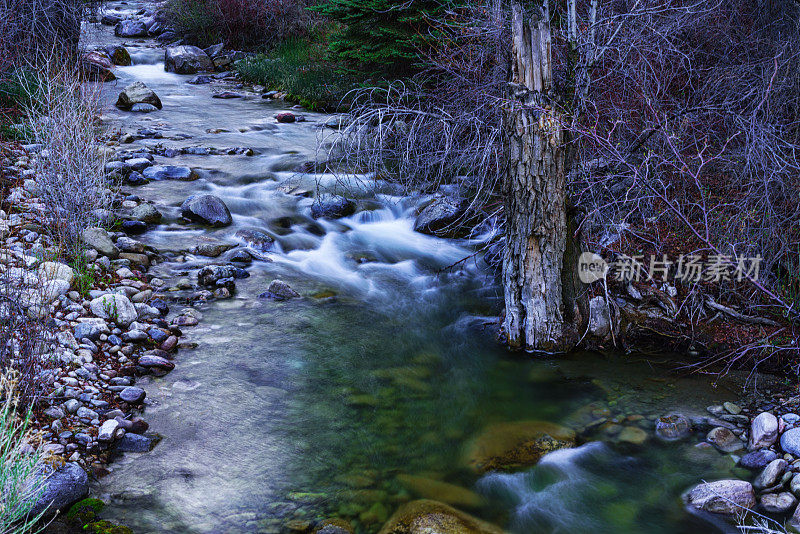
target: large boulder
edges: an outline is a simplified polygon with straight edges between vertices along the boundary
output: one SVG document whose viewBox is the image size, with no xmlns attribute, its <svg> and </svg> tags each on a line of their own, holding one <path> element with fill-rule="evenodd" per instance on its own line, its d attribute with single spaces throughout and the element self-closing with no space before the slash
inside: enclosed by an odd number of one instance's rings
<svg viewBox="0 0 800 534">
<path fill-rule="evenodd" d="M 131 110 L 134 105 L 139 104 L 149 104 L 159 109 L 162 109 L 162 104 L 158 96 L 142 82 L 138 81 L 129 85 L 121 92 L 115 105 L 119 108 L 125 110 Z"/>
<path fill-rule="evenodd" d="M 415 500 L 404 505 L 394 513 L 381 530 L 379 534 L 503 534 L 503 529 L 437 501 L 429 500 Z"/>
<path fill-rule="evenodd" d="M 771 446 L 777 441 L 779 428 L 777 418 L 772 414 L 768 412 L 762 412 L 751 421 L 751 430 L 748 445 L 748 449 L 752 451 L 763 448 L 767 448 Z"/>
<path fill-rule="evenodd" d="M 724 514 L 735 514 L 740 513 L 745 509 L 752 509 L 756 503 L 756 498 L 753 487 L 748 481 L 729 479 L 706 483 L 702 483 L 696 486 L 684 496 L 686 504 L 708 512 Z"/>
<path fill-rule="evenodd" d="M 131 215 L 135 220 L 141 221 L 150 224 L 156 224 L 160 222 L 162 218 L 162 214 L 151 204 L 147 203 L 141 203 L 132 210 Z"/>
<path fill-rule="evenodd" d="M 469 444 L 465 453 L 465 463 L 474 471 L 481 473 L 493 470 L 505 470 L 533 465 L 543 456 L 551 451 L 575 446 L 575 431 L 554 423 L 535 420 L 525 420 L 523 421 L 497 423 L 488 426 Z"/>
<path fill-rule="evenodd" d="M 181 206 L 181 213 L 183 217 L 197 223 L 209 225 L 215 227 L 223 227 L 232 224 L 232 219 L 230 211 L 221 199 L 213 195 L 204 194 L 202 195 L 194 195 L 185 200 Z"/>
<path fill-rule="evenodd" d="M 114 44 L 115 45 L 109 45 L 103 48 L 103 52 L 107 55 L 112 63 L 119 66 L 127 66 L 131 65 L 132 61 L 131 57 L 127 49 L 123 46 Z"/>
<path fill-rule="evenodd" d="M 459 223 L 462 222 L 466 215 L 470 203 L 465 199 L 455 198 L 446 196 L 438 198 L 422 210 L 417 217 L 414 226 L 414 230 L 422 233 L 444 237 L 457 237 L 463 235 L 464 231 Z"/>
<path fill-rule="evenodd" d="M 330 218 L 341 218 L 355 213 L 355 203 L 345 197 L 336 195 L 324 194 L 317 198 L 311 208 L 311 214 L 314 219 L 323 217 Z"/>
<path fill-rule="evenodd" d="M 71 286 L 75 278 L 74 270 L 68 265 L 58 262 L 49 262 L 49 261 L 41 264 L 38 269 L 38 273 L 40 280 L 62 280 L 66 282 Z"/>
<path fill-rule="evenodd" d="M 127 326 L 138 318 L 138 313 L 135 307 L 126 296 L 114 293 L 108 293 L 95 299 L 90 302 L 90 309 L 95 316 L 104 319 L 111 320 L 120 326 Z"/>
<path fill-rule="evenodd" d="M 94 249 L 99 253 L 112 259 L 119 257 L 119 250 L 114 244 L 106 230 L 98 227 L 94 227 L 83 230 L 82 237 L 83 242 L 88 246 Z"/>
<path fill-rule="evenodd" d="M 213 60 L 201 49 L 194 46 L 182 45 L 167 48 L 165 52 L 165 70 L 179 74 L 194 74 L 198 72 L 209 71 L 214 71 Z"/>
<path fill-rule="evenodd" d="M 82 54 L 80 60 L 80 69 L 81 75 L 84 80 L 105 82 L 106 81 L 112 81 L 117 78 L 112 71 L 113 66 L 111 60 L 103 53 L 94 51 Z"/>
<path fill-rule="evenodd" d="M 126 20 L 122 20 L 117 23 L 114 30 L 115 35 L 119 37 L 146 37 L 148 34 L 148 29 L 145 23 L 142 20 L 128 19 Z"/>
<path fill-rule="evenodd" d="M 33 507 L 30 515 L 34 516 L 47 510 L 49 514 L 60 510 L 84 498 L 89 493 L 89 481 L 87 473 L 76 463 L 68 463 L 56 469 L 46 467 L 42 474 L 45 478 L 44 489 L 41 495 Z"/>
</svg>

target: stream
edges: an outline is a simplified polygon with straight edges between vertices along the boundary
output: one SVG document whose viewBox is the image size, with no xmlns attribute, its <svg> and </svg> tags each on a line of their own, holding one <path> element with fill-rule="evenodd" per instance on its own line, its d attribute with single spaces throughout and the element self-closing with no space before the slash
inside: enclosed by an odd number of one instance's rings
<svg viewBox="0 0 800 534">
<path fill-rule="evenodd" d="M 502 308 L 502 291 L 480 258 L 466 260 L 480 240 L 442 240 L 413 231 L 414 214 L 422 199 L 404 197 L 391 185 L 362 176 L 340 177 L 297 173 L 299 164 L 325 158 L 317 152 L 320 140 L 334 132 L 320 127 L 330 117 L 301 110 L 306 122 L 279 125 L 274 117 L 291 106 L 250 93 L 230 101 L 210 97 L 224 86 L 186 84 L 191 77 L 164 72 L 163 50 L 150 40 L 116 39 L 110 27 L 87 23 L 84 38 L 93 45 L 119 43 L 130 50 L 134 65 L 114 69 L 119 80 L 103 85 L 103 120 L 110 129 L 133 133 L 142 128 L 158 131 L 162 138 L 139 140 L 122 148 L 247 147 L 255 154 L 156 156 L 156 163 L 193 167 L 201 177 L 196 182 L 157 181 L 125 191 L 153 201 L 166 218 L 141 239 L 172 258 L 150 270 L 171 285 L 207 264 L 226 261 L 179 253 L 203 243 L 240 243 L 235 231 L 254 228 L 276 238 L 276 248 L 252 263 L 234 298 L 203 305 L 200 325 L 183 332 L 198 347 L 177 353 L 175 370 L 163 378 L 141 378 L 148 400 L 144 416 L 162 440 L 149 454 L 125 454 L 109 466 L 110 474 L 97 482 L 93 492 L 110 503 L 103 515 L 140 533 L 278 533 L 333 516 L 348 519 L 359 532 L 377 532 L 399 505 L 420 496 L 440 500 L 516 533 L 692 533 L 715 530 L 707 520 L 685 511 L 679 496 L 696 482 L 730 476 L 735 462 L 713 449 L 696 447 L 697 439 L 665 444 L 653 439 L 654 419 L 675 409 L 689 416 L 737 395 L 724 381 L 714 389 L 703 376 L 675 377 L 645 358 L 618 354 L 577 353 L 547 361 L 507 351 L 493 340 L 484 324 Z M 478 475 L 466 466 L 464 449 L 491 424 L 540 419 L 575 427 L 605 417 L 585 445 L 548 454 L 536 467 L 514 472 Z M 218 195 L 233 212 L 233 225 L 215 230 L 179 222 L 180 202 L 199 191 Z M 157 92 L 164 109 L 148 114 L 123 112 L 112 106 L 121 88 L 138 79 Z M 334 190 L 359 199 L 359 212 L 339 220 L 311 219 L 312 195 Z M 275 278 L 289 283 L 303 298 L 280 302 L 257 298 Z M 130 14 L 138 5 L 111 2 L 106 10 Z M 646 441 L 619 439 L 632 429 L 645 430 Z"/>
</svg>

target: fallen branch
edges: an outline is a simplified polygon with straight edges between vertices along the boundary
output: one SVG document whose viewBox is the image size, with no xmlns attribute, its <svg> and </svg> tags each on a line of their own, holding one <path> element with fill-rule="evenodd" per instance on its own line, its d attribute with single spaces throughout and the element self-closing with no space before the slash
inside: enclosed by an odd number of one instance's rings
<svg viewBox="0 0 800 534">
<path fill-rule="evenodd" d="M 706 302 L 706 306 L 723 313 L 741 322 L 752 324 L 758 324 L 776 327 L 781 325 L 777 322 L 765 317 L 751 316 L 740 313 L 731 308 L 715 302 L 712 298 L 708 298 Z"/>
</svg>

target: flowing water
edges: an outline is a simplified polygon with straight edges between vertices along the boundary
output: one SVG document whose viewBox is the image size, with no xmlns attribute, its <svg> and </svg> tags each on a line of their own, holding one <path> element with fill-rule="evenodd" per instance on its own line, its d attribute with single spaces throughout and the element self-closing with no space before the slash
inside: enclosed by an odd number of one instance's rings
<svg viewBox="0 0 800 534">
<path fill-rule="evenodd" d="M 399 505 L 420 495 L 419 486 L 409 488 L 408 479 L 445 482 L 473 491 L 481 497 L 459 507 L 517 533 L 693 533 L 711 526 L 683 509 L 679 495 L 697 481 L 730 475 L 734 461 L 692 443 L 663 444 L 652 440 L 653 418 L 675 408 L 691 414 L 735 395 L 729 390 L 712 389 L 704 378 L 668 376 L 664 369 L 632 356 L 580 353 L 548 362 L 508 352 L 493 341 L 487 325 L 501 307 L 500 288 L 480 259 L 470 258 L 476 242 L 438 239 L 413 232 L 413 214 L 421 199 L 403 198 L 389 185 L 364 177 L 353 177 L 345 184 L 334 176 L 299 174 L 297 165 L 315 160 L 325 115 L 304 112 L 308 122 L 277 125 L 274 116 L 288 106 L 252 96 L 230 100 L 211 99 L 212 86 L 186 84 L 189 77 L 163 72 L 163 52 L 151 42 L 127 40 L 135 65 L 115 69 L 120 80 L 104 84 L 105 123 L 126 133 L 145 128 L 159 131 L 163 138 L 141 140 L 127 147 L 247 147 L 254 155 L 185 155 L 157 158 L 157 163 L 187 165 L 199 170 L 202 179 L 194 182 L 155 181 L 131 192 L 154 201 L 166 216 L 163 224 L 142 238 L 162 251 L 184 251 L 203 242 L 237 242 L 234 232 L 247 227 L 274 235 L 278 247 L 248 269 L 252 277 L 238 281 L 236 298 L 205 305 L 201 325 L 185 332 L 197 349 L 178 352 L 175 371 L 163 378 L 142 380 L 150 399 L 144 416 L 163 439 L 151 453 L 123 455 L 94 489 L 111 502 L 105 516 L 143 533 L 281 532 L 285 523 L 343 516 L 363 532 L 375 532 Z M 477 476 L 466 465 L 463 452 L 471 439 L 492 423 L 536 419 L 577 426 L 602 417 L 609 420 L 590 436 L 597 441 L 548 455 L 535 467 L 519 472 Z M 178 206 L 190 194 L 208 191 L 222 198 L 234 214 L 232 227 L 212 230 L 180 224 Z M 366 209 L 338 221 L 311 220 L 309 194 L 345 188 Z M 161 96 L 163 110 L 150 114 L 123 113 L 112 106 L 119 89 L 139 79 Z M 176 259 L 157 266 L 154 272 L 171 283 L 213 260 L 176 253 Z M 305 298 L 282 302 L 256 298 L 276 277 L 287 282 Z M 615 439 L 627 427 L 645 428 L 651 438 L 643 445 L 624 444 Z M 94 42 L 119 42 L 108 28 L 88 26 L 87 37 Z M 446 492 L 436 485 L 427 496 L 447 501 Z M 123 11 L 136 6 L 110 4 L 110 9 Z"/>
</svg>

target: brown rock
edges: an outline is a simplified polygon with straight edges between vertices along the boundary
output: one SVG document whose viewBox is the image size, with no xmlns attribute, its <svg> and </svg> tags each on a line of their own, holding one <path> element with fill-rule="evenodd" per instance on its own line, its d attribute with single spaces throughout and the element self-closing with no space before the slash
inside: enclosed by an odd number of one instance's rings
<svg viewBox="0 0 800 534">
<path fill-rule="evenodd" d="M 407 503 L 394 513 L 378 534 L 503 534 L 503 530 L 496 526 L 453 508 L 445 504 L 431 500 L 418 500 Z"/>
<path fill-rule="evenodd" d="M 465 456 L 465 462 L 473 470 L 480 473 L 492 470 L 506 470 L 535 464 L 543 456 L 549 452 L 575 446 L 575 431 L 551 422 L 532 420 L 499 423 L 488 426 L 468 447 Z"/>
</svg>

